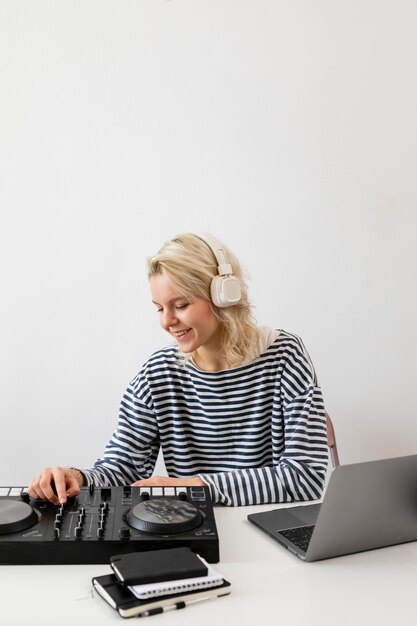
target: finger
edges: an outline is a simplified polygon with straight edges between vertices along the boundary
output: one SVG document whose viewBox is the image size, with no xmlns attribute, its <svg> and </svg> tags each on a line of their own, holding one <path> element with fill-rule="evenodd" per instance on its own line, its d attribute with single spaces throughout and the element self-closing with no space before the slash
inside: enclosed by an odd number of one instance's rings
<svg viewBox="0 0 417 626">
<path fill-rule="evenodd" d="M 59 500 L 54 490 L 55 485 L 52 484 L 53 478 L 53 473 L 50 468 L 46 468 L 43 472 L 41 476 L 39 481 L 39 485 L 40 489 L 44 495 L 44 499 L 48 500 L 54 504 L 59 504 Z"/>
<path fill-rule="evenodd" d="M 38 475 L 32 482 L 28 487 L 28 492 L 30 496 L 34 499 L 45 499 L 43 494 L 39 487 L 39 483 L 40 477 L 42 475 Z"/>
<path fill-rule="evenodd" d="M 52 477 L 54 484 L 55 488 L 56 496 L 60 504 L 65 504 L 67 500 L 67 483 L 68 477 L 65 472 L 62 468 L 58 466 L 52 470 Z"/>
<path fill-rule="evenodd" d="M 44 481 L 44 475 L 47 469 L 37 476 L 28 489 L 30 495 L 36 499 L 43 500 L 47 500 L 48 498 L 43 488 L 42 487 L 41 482 Z"/>
</svg>

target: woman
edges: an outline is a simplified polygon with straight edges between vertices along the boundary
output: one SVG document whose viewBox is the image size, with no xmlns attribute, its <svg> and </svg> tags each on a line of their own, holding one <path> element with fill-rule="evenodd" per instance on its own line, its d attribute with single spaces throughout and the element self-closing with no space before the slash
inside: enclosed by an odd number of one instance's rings
<svg viewBox="0 0 417 626">
<path fill-rule="evenodd" d="M 228 505 L 244 505 L 320 498 L 324 484 L 328 456 L 325 413 L 322 396 L 311 361 L 300 339 L 291 333 L 256 326 L 239 264 L 235 257 L 213 236 L 187 233 L 166 242 L 158 253 L 148 260 L 148 273 L 153 302 L 157 309 L 161 326 L 175 339 L 175 344 L 154 353 L 128 387 L 122 399 L 117 427 L 102 456 L 91 469 L 47 468 L 35 478 L 29 488 L 31 497 L 64 503 L 67 496 L 78 495 L 80 486 L 93 483 L 97 485 L 172 486 L 208 485 L 213 502 Z M 161 447 L 168 476 L 151 476 Z"/>
</svg>

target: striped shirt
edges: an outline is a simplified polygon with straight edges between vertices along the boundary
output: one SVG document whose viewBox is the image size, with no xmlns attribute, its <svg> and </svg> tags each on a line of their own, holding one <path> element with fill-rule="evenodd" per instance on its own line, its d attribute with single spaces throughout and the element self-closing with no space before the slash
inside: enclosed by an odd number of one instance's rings
<svg viewBox="0 0 417 626">
<path fill-rule="evenodd" d="M 300 338 L 281 329 L 269 347 L 254 361 L 239 367 L 217 372 L 201 371 L 191 361 L 184 365 L 179 361 L 178 347 L 170 346 L 154 353 L 129 385 L 121 401 L 118 425 L 104 452 L 91 469 L 83 470 L 89 484 L 106 485 L 129 484 L 152 475 L 160 447 L 169 476 L 180 477 L 200 476 L 209 487 L 213 502 L 228 505 L 242 505 L 307 500 L 320 498 L 324 484 L 328 458 L 325 412 L 322 396 L 310 358 Z"/>
</svg>

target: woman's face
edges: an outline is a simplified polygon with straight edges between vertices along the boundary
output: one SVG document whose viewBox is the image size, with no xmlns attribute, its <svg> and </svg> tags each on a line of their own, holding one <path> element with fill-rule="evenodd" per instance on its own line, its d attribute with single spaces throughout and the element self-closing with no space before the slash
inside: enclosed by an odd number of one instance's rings
<svg viewBox="0 0 417 626">
<path fill-rule="evenodd" d="M 180 294 L 173 289 L 165 275 L 159 274 L 150 277 L 150 285 L 153 303 L 156 305 L 161 326 L 166 331 L 176 340 L 182 352 L 187 353 L 196 351 L 201 347 L 218 350 L 220 346 L 220 324 L 214 313 L 212 302 L 203 298 L 196 298 L 190 299 Z"/>
</svg>

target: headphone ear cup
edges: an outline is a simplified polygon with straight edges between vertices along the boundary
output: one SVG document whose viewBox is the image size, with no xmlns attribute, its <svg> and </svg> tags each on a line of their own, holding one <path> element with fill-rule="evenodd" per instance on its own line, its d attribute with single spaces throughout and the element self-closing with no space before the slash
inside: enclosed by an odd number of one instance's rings
<svg viewBox="0 0 417 626">
<path fill-rule="evenodd" d="M 220 308 L 224 308 L 235 305 L 241 300 L 241 287 L 239 279 L 234 276 L 222 276 L 218 275 L 213 278 L 210 287 L 212 303 Z"/>
</svg>

